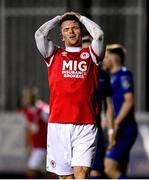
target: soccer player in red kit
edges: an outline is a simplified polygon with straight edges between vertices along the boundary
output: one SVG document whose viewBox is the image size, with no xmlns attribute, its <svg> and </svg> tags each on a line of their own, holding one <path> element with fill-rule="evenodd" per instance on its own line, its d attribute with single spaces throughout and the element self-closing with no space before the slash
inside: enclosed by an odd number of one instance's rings
<svg viewBox="0 0 149 180">
<path fill-rule="evenodd" d="M 59 175 L 60 178 L 70 178 L 83 179 L 88 178 L 90 168 L 92 164 L 96 148 L 97 128 L 95 124 L 98 117 L 98 106 L 96 98 L 98 82 L 98 68 L 97 68 L 103 49 L 103 32 L 97 24 L 86 17 L 74 12 L 68 12 L 63 14 L 65 15 L 55 17 L 44 24 L 36 31 L 35 36 L 37 47 L 43 57 L 48 69 L 48 77 L 50 92 L 50 111 L 48 123 L 47 152 L 47 171 L 53 172 Z M 48 33 L 58 24 L 60 24 L 62 41 L 64 40 L 65 48 L 58 47 L 50 40 L 48 40 Z M 82 48 L 82 42 L 83 24 L 93 38 L 91 45 L 87 48 Z"/>
<path fill-rule="evenodd" d="M 26 137 L 26 143 L 29 155 L 29 157 L 27 167 L 27 178 L 40 178 L 41 176 L 41 172 L 46 170 L 45 169 L 45 164 L 46 154 L 47 128 L 48 120 L 49 108 L 48 104 L 38 99 L 37 98 L 37 89 L 28 87 L 23 89 L 21 101 L 21 107 L 22 105 L 21 111 L 24 115 L 25 119 Z"/>
</svg>

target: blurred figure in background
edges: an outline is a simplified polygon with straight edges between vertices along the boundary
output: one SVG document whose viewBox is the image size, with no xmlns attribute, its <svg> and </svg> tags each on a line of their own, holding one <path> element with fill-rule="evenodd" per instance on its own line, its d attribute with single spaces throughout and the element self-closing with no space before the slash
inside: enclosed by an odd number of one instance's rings
<svg viewBox="0 0 149 180">
<path fill-rule="evenodd" d="M 28 169 L 26 174 L 27 178 L 38 178 L 43 177 L 41 172 L 45 172 L 46 164 L 46 152 L 47 128 L 49 109 L 49 105 L 44 102 L 38 99 L 38 89 L 34 87 L 27 87 L 22 90 L 21 104 L 21 111 L 24 115 L 26 122 L 25 121 L 26 133 L 26 145 L 28 152 L 29 156 L 28 161 L 27 167 L 28 165 Z"/>
<path fill-rule="evenodd" d="M 116 132 L 116 142 L 115 146 L 107 151 L 105 161 L 105 171 L 107 175 L 111 178 L 126 178 L 126 174 L 127 166 L 129 161 L 129 157 L 130 151 L 136 139 L 137 135 L 137 126 L 134 115 L 134 89 L 132 73 L 124 66 L 125 55 L 126 51 L 124 47 L 122 45 L 118 44 L 110 44 L 112 45 L 107 45 L 106 50 L 104 61 L 103 61 L 107 71 L 109 71 L 110 75 L 112 90 L 112 98 L 114 106 L 115 111 L 115 115 L 114 124 Z"/>
<path fill-rule="evenodd" d="M 114 113 L 112 101 L 111 96 L 112 94 L 111 89 L 110 78 L 108 74 L 103 70 L 102 65 L 99 65 L 100 76 L 99 79 L 99 83 L 97 91 L 97 96 L 99 108 L 101 112 L 104 111 L 104 120 L 103 120 L 106 127 L 107 129 L 108 127 L 108 142 L 110 149 L 115 143 L 115 139 L 114 141 L 115 135 L 114 137 L 113 123 L 113 119 Z M 96 153 L 95 159 L 91 169 L 90 175 L 90 179 L 97 179 L 104 178 L 106 177 L 104 171 L 104 166 L 105 146 L 103 131 L 101 125 L 101 120 L 102 120 L 100 116 L 97 123 L 98 129 L 98 140 L 97 144 Z M 83 48 L 87 48 L 89 47 L 92 40 L 91 36 L 89 35 L 87 35 L 82 38 L 82 46 Z M 100 113 L 99 113 L 100 115 L 102 114 Z"/>
</svg>

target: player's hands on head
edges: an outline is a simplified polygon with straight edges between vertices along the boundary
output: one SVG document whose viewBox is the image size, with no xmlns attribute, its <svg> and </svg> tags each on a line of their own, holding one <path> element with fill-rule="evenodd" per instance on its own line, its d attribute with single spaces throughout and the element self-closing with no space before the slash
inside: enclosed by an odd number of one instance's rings
<svg viewBox="0 0 149 180">
<path fill-rule="evenodd" d="M 62 19 L 68 15 L 73 15 L 77 17 L 79 20 L 81 16 L 79 13 L 71 11 L 72 12 L 67 12 L 62 15 L 61 18 Z"/>
</svg>

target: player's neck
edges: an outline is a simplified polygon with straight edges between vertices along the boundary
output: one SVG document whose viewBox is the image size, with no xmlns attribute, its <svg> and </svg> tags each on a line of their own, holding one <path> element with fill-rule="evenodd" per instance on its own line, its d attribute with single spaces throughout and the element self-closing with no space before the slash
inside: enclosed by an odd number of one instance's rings
<svg viewBox="0 0 149 180">
<path fill-rule="evenodd" d="M 121 68 L 121 66 L 119 65 L 114 65 L 111 69 L 110 73 L 111 71 L 111 73 L 115 73 L 119 71 Z"/>
</svg>

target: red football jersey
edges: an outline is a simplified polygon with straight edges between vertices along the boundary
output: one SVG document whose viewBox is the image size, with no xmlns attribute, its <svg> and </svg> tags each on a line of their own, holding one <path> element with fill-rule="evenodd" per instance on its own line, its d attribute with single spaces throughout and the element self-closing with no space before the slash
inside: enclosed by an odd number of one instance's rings
<svg viewBox="0 0 149 180">
<path fill-rule="evenodd" d="M 49 123 L 62 123 L 85 124 L 94 124 L 98 115 L 98 106 L 96 100 L 96 91 L 98 84 L 98 68 L 91 58 L 89 48 L 85 48 L 77 52 L 69 52 L 62 48 L 58 48 L 55 53 L 53 58 L 52 63 L 48 68 L 48 76 L 50 92 L 50 108 Z M 50 57 L 44 60 L 49 63 L 51 61 Z"/>
<path fill-rule="evenodd" d="M 45 113 L 49 114 L 45 111 L 47 111 L 48 105 L 46 103 L 39 101 L 36 106 L 27 108 L 23 110 L 24 114 L 26 118 L 26 126 L 29 130 L 30 134 L 30 145 L 34 148 L 46 148 L 47 140 L 47 131 L 48 115 L 47 116 L 47 120 Z"/>
</svg>

